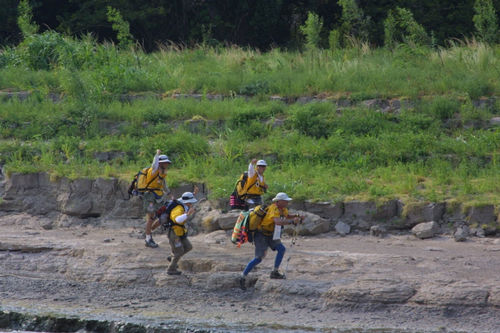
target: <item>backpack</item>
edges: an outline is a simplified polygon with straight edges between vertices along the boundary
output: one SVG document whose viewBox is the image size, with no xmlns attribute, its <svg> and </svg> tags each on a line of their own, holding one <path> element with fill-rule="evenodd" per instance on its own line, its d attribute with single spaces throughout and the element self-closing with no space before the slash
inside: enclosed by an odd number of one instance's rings
<svg viewBox="0 0 500 333">
<path fill-rule="evenodd" d="M 130 185 L 129 186 L 128 191 L 129 197 L 132 196 L 136 196 L 143 193 L 147 191 L 154 191 L 151 189 L 149 189 L 149 185 L 158 178 L 163 179 L 158 174 L 152 179 L 148 182 L 146 182 L 148 172 L 151 167 L 146 167 L 148 168 L 144 168 L 137 173 L 134 177 Z"/>
<path fill-rule="evenodd" d="M 257 205 L 254 210 L 248 211 L 242 211 L 239 216 L 235 224 L 231 238 L 231 241 L 239 247 L 243 244 L 247 242 L 253 242 L 253 235 L 267 213 L 267 206 L 263 205 Z"/>
<path fill-rule="evenodd" d="M 264 205 L 259 205 L 254 208 L 254 209 L 250 211 L 249 218 L 249 225 L 248 227 L 249 231 L 253 232 L 257 230 L 257 229 L 260 225 L 268 210 L 268 206 Z"/>
<path fill-rule="evenodd" d="M 238 217 L 232 232 L 231 241 L 239 247 L 250 239 L 248 239 L 248 234 L 249 218 L 250 212 L 248 211 L 242 211 Z"/>
<path fill-rule="evenodd" d="M 167 229 L 171 227 L 175 224 L 175 222 L 171 220 L 170 215 L 173 209 L 180 205 L 182 205 L 182 203 L 175 199 L 170 201 L 166 201 L 156 212 L 156 216 L 160 218 L 160 222 L 163 228 Z"/>
<path fill-rule="evenodd" d="M 235 188 L 230 197 L 230 205 L 231 209 L 239 209 L 246 210 L 248 209 L 245 202 L 246 197 L 248 189 L 255 185 L 255 183 L 250 186 L 249 188 L 245 189 L 245 186 L 248 179 L 248 172 L 243 172 L 240 177 L 236 183 Z"/>
</svg>

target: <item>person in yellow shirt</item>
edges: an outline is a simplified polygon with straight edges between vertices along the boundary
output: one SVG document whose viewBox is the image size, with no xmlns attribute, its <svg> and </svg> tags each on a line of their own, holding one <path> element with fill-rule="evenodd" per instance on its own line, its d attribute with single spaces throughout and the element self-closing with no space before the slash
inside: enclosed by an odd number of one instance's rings
<svg viewBox="0 0 500 333">
<path fill-rule="evenodd" d="M 166 155 L 162 154 L 160 149 L 157 150 L 151 166 L 148 170 L 146 177 L 147 190 L 141 195 L 143 202 L 143 208 L 146 214 L 146 224 L 145 233 L 146 237 L 144 246 L 154 248 L 158 247 L 157 243 L 155 243 L 152 237 L 152 231 L 158 227 L 159 223 L 154 221 L 156 210 L 162 205 L 170 191 L 167 186 L 166 179 L 168 166 L 172 163 Z"/>
<path fill-rule="evenodd" d="M 195 187 L 194 194 L 191 192 L 186 192 L 179 198 L 172 203 L 171 204 L 175 205 L 170 212 L 169 216 L 160 216 L 160 220 L 162 224 L 166 225 L 168 234 L 169 243 L 171 248 L 172 254 L 168 259 L 170 260 L 170 264 L 167 270 L 167 274 L 172 275 L 180 275 L 181 273 L 178 269 L 178 263 L 181 257 L 192 250 L 192 245 L 187 237 L 187 230 L 186 223 L 189 217 L 193 215 L 195 211 L 193 204 L 197 202 L 195 195 L 197 191 L 197 187 Z"/>
<path fill-rule="evenodd" d="M 287 207 L 288 203 L 292 200 L 286 193 L 280 192 L 272 199 L 273 203 L 267 208 L 267 212 L 257 230 L 254 237 L 255 253 L 255 257 L 248 263 L 239 280 L 240 288 L 246 290 L 246 277 L 253 268 L 262 261 L 266 254 L 268 247 L 277 252 L 274 264 L 274 268 L 270 275 L 270 279 L 283 279 L 286 277 L 278 271 L 286 250 L 280 239 L 282 226 L 292 224 L 296 224 L 300 223 L 302 218 L 297 215 L 289 215 Z"/>
<path fill-rule="evenodd" d="M 253 159 L 250 163 L 248 169 L 248 178 L 245 185 L 245 192 L 246 194 L 245 199 L 247 207 L 251 208 L 262 204 L 262 195 L 268 190 L 268 186 L 265 182 L 264 175 L 267 165 L 266 160 L 261 160 Z"/>
</svg>

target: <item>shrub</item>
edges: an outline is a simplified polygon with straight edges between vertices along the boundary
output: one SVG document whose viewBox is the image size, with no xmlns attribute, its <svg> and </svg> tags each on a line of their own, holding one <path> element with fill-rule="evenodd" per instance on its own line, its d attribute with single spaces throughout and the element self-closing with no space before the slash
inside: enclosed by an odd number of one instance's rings
<svg viewBox="0 0 500 333">
<path fill-rule="evenodd" d="M 331 131 L 331 115 L 335 112 L 331 104 L 315 103 L 307 106 L 299 108 L 292 112 L 288 120 L 291 125 L 291 127 L 297 130 L 301 133 L 315 138 L 328 137 Z"/>
<path fill-rule="evenodd" d="M 384 43 L 386 47 L 393 48 L 399 43 L 404 43 L 414 45 L 429 45 L 430 40 L 422 25 L 417 23 L 410 11 L 404 8 L 396 7 L 396 9 L 390 10 L 386 19 L 384 22 L 384 37 L 385 41 Z"/>
<path fill-rule="evenodd" d="M 37 33 L 39 27 L 32 22 L 32 9 L 30 5 L 28 0 L 20 0 L 18 7 L 18 17 L 17 22 L 23 36 L 23 38 L 26 38 Z"/>
<path fill-rule="evenodd" d="M 493 4 L 491 0 L 476 0 L 474 5 L 474 9 L 475 13 L 473 17 L 474 26 L 481 41 L 492 44 L 498 41 L 498 21 Z"/>
<path fill-rule="evenodd" d="M 350 38 L 364 42 L 368 41 L 369 37 L 368 33 L 369 19 L 365 17 L 363 11 L 357 4 L 355 0 L 338 0 L 338 4 L 342 7 L 342 15 L 341 19 L 342 23 L 340 30 L 340 34 L 341 38 L 346 36 Z M 346 45 L 345 41 L 343 44 Z"/>
<path fill-rule="evenodd" d="M 321 40 L 320 36 L 323 25 L 323 20 L 316 14 L 312 12 L 308 12 L 308 16 L 306 21 L 304 25 L 300 26 L 300 31 L 305 35 L 306 39 L 306 48 L 309 50 L 313 50 L 318 48 Z"/>
</svg>

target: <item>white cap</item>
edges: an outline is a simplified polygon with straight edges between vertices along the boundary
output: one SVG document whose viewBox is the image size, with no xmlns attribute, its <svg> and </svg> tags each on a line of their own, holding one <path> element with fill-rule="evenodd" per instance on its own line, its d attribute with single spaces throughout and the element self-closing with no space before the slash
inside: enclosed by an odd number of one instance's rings
<svg viewBox="0 0 500 333">
<path fill-rule="evenodd" d="M 273 202 L 282 200 L 286 201 L 290 201 L 293 199 L 289 197 L 288 196 L 287 194 L 283 192 L 279 192 L 272 200 Z"/>
<path fill-rule="evenodd" d="M 164 154 L 160 155 L 159 155 L 158 159 L 159 163 L 172 163 L 167 156 L 168 155 L 162 155 Z"/>
<path fill-rule="evenodd" d="M 197 202 L 197 200 L 192 192 L 184 192 L 181 197 L 177 199 L 179 202 L 184 203 L 193 203 Z"/>
<path fill-rule="evenodd" d="M 258 160 L 256 164 L 256 166 L 267 166 L 267 164 L 265 160 Z"/>
</svg>

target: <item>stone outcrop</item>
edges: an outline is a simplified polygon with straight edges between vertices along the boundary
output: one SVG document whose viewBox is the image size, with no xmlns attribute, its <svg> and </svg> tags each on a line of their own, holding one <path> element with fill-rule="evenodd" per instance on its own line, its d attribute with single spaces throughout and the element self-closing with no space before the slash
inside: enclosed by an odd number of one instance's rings
<svg viewBox="0 0 500 333">
<path fill-rule="evenodd" d="M 44 224 L 46 228 L 86 224 L 106 225 L 110 226 L 141 225 L 143 217 L 142 202 L 139 197 L 129 197 L 127 191 L 129 183 L 112 178 L 84 179 L 71 180 L 66 178 L 52 179 L 45 172 L 31 174 L 13 174 L 2 182 L 0 187 L 2 198 L 0 202 L 0 210 L 4 212 L 26 212 L 32 215 L 51 216 L 53 222 Z M 295 229 L 285 228 L 285 232 L 290 233 L 296 232 L 300 235 L 315 235 L 332 231 L 344 234 L 355 231 L 370 231 L 375 226 L 387 231 L 396 230 L 409 230 L 420 223 L 434 221 L 443 232 L 451 233 L 463 226 L 475 226 L 470 229 L 470 235 L 481 237 L 495 235 L 499 229 L 495 205 L 482 205 L 465 208 L 457 202 L 432 203 L 426 202 L 406 204 L 397 200 L 391 200 L 381 203 L 372 201 L 318 202 L 294 200 L 290 205 L 290 211 L 305 216 L 304 223 Z M 210 232 L 218 230 L 232 230 L 240 211 L 224 211 L 228 200 L 224 199 L 209 201 L 205 200 L 208 191 L 202 184 L 198 187 L 202 189 L 198 197 L 201 201 L 196 205 L 197 213 L 190 223 L 192 232 Z M 183 192 L 192 190 L 192 185 L 183 185 L 173 190 L 175 197 L 180 196 Z M 345 226 L 340 232 L 335 226 Z"/>
</svg>

